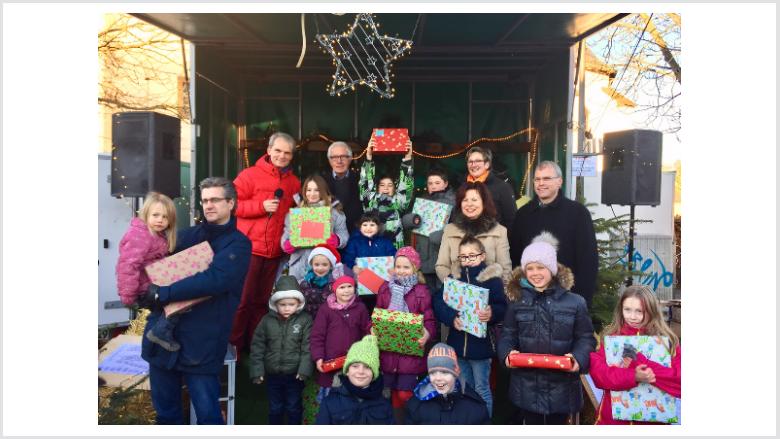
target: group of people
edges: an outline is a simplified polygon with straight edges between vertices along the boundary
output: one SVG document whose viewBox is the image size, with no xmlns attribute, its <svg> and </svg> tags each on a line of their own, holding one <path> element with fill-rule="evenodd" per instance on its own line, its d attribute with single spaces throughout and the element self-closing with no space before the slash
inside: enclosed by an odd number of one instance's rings
<svg viewBox="0 0 780 439">
<path fill-rule="evenodd" d="M 248 361 L 251 381 L 268 387 L 270 424 L 302 423 L 302 391 L 309 380 L 317 382 L 318 424 L 488 424 L 494 409 L 490 380 L 494 362 L 510 369 L 509 395 L 519 424 L 560 424 L 583 407 L 580 374 L 590 372 L 596 385 L 606 390 L 627 390 L 644 381 L 680 397 L 680 342 L 663 319 L 658 300 L 647 287 L 628 287 L 618 302 L 613 323 L 600 335 L 641 334 L 669 336 L 673 363 L 667 368 L 627 349 L 622 367 L 607 366 L 603 344 L 598 345 L 588 311 L 595 288 L 598 260 L 595 234 L 588 209 L 561 194 L 562 172 L 555 162 L 540 162 L 534 173 L 535 198 L 517 210 L 512 187 L 492 171 L 492 152 L 475 146 L 466 153 L 467 179 L 457 190 L 450 189 L 447 174 L 437 169 L 427 173 L 427 199 L 453 205 L 450 221 L 442 230 L 405 242 L 405 236 L 422 223 L 419 215 L 409 212 L 413 189 L 413 151 L 410 143 L 398 176 L 375 175 L 371 141 L 358 174 L 351 169 L 352 151 L 345 142 L 334 142 L 327 150 L 331 170 L 306 177 L 302 186 L 291 167 L 296 141 L 284 132 L 270 137 L 267 153 L 232 181 L 214 176 L 199 183 L 205 222 L 176 233 L 174 204 L 164 195 L 151 192 L 121 243 L 117 273 L 121 301 L 152 310 L 145 329 L 141 356 L 150 363 L 152 398 L 159 424 L 182 423 L 181 383 L 186 382 L 199 424 L 224 424 L 219 406 L 219 373 L 229 342 Z M 416 341 L 427 354 L 421 356 L 379 351 L 370 316 L 374 307 L 423 315 L 423 336 Z M 215 255 L 207 270 L 167 286 L 152 285 L 142 268 L 150 263 L 205 241 L 210 245 Z M 478 312 L 478 319 L 489 326 L 486 338 L 466 333 L 461 315 L 443 300 L 443 283 L 450 277 L 489 290 L 488 306 Z M 291 242 L 290 209 L 294 207 L 330 207 L 332 235 L 314 248 L 297 248 Z M 358 257 L 393 257 L 393 268 L 376 295 L 357 295 Z M 514 367 L 508 358 L 519 352 L 569 356 L 572 368 L 557 370 Z M 177 315 L 166 318 L 161 308 L 168 303 L 205 296 L 210 298 Z M 621 423 L 612 419 L 609 394 L 605 392 L 596 423 Z M 325 368 L 338 357 L 347 357 L 341 368 Z"/>
</svg>

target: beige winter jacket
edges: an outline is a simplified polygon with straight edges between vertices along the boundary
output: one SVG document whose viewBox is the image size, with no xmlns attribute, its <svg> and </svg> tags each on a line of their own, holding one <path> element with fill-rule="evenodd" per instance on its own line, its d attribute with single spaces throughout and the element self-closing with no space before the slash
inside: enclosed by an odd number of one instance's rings
<svg viewBox="0 0 780 439">
<path fill-rule="evenodd" d="M 435 267 L 436 274 L 442 282 L 451 274 L 457 279 L 460 274 L 460 263 L 458 259 L 459 244 L 465 234 L 464 230 L 454 223 L 450 223 L 444 229 L 442 240 Z M 489 265 L 495 263 L 500 264 L 503 270 L 502 278 L 505 285 L 511 275 L 512 270 L 507 233 L 507 228 L 497 223 L 494 227 L 483 233 L 476 234 L 476 238 L 480 240 L 486 249 L 486 258 L 485 263 Z"/>
</svg>

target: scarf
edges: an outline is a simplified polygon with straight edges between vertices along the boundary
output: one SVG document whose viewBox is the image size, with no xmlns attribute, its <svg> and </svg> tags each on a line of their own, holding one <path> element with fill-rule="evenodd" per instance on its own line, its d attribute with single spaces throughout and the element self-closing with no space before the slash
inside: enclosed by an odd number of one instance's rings
<svg viewBox="0 0 780 439">
<path fill-rule="evenodd" d="M 357 387 L 351 383 L 346 375 L 342 374 L 339 377 L 341 384 L 350 394 L 362 400 L 370 399 L 369 400 L 377 399 L 382 397 L 382 390 L 384 386 L 383 377 L 381 374 L 373 380 L 371 382 L 366 388 L 361 388 Z"/>
<path fill-rule="evenodd" d="M 405 312 L 410 312 L 404 298 L 418 282 L 417 273 L 407 276 L 399 277 L 395 275 L 392 275 L 389 285 L 391 292 L 391 300 L 388 309 L 391 310 L 395 310 Z"/>
<path fill-rule="evenodd" d="M 485 183 L 485 182 L 489 175 L 489 171 L 487 171 L 479 177 L 472 177 L 470 173 L 467 177 L 467 182 L 480 182 Z"/>
<path fill-rule="evenodd" d="M 308 282 L 311 285 L 315 286 L 320 289 L 324 288 L 328 283 L 330 279 L 330 274 L 332 273 L 332 269 L 324 276 L 319 276 L 314 273 L 312 268 L 309 268 L 307 272 L 304 277 L 304 280 Z"/>
<path fill-rule="evenodd" d="M 431 385 L 430 375 L 428 375 L 418 383 L 413 392 L 421 401 L 425 401 L 430 400 L 440 395 L 442 395 Z M 448 397 L 455 393 L 461 393 L 462 389 L 459 378 L 455 378 L 455 383 L 451 392 L 445 395 L 441 397 Z M 424 394 L 421 392 L 427 392 Z"/>
<path fill-rule="evenodd" d="M 329 308 L 335 310 L 344 310 L 351 306 L 354 302 L 358 294 L 354 294 L 347 304 L 342 304 L 338 302 L 334 292 L 327 297 L 326 301 Z"/>
</svg>

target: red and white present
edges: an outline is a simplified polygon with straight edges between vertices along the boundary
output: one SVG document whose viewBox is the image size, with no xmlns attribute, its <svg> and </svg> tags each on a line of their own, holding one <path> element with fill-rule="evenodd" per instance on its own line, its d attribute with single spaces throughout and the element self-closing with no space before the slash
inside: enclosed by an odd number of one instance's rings
<svg viewBox="0 0 780 439">
<path fill-rule="evenodd" d="M 537 368 L 554 369 L 568 371 L 572 369 L 573 365 L 571 357 L 545 354 L 525 353 L 513 353 L 509 355 L 509 363 L 511 367 L 526 368 Z"/>
<path fill-rule="evenodd" d="M 198 273 L 206 270 L 215 256 L 208 242 L 204 242 L 184 250 L 153 263 L 145 267 L 146 272 L 151 282 L 159 286 L 168 286 L 179 280 L 186 278 Z M 208 299 L 210 297 L 202 297 L 194 299 L 170 303 L 164 307 L 166 317 L 191 307 L 196 304 Z"/>
<path fill-rule="evenodd" d="M 322 368 L 325 373 L 330 372 L 336 370 L 342 369 L 344 365 L 346 360 L 346 356 L 342 356 L 331 360 L 324 361 L 322 364 Z"/>
<path fill-rule="evenodd" d="M 408 133 L 408 129 L 404 128 L 374 128 L 371 137 L 375 142 L 373 153 L 380 154 L 406 154 L 408 151 L 408 143 L 410 140 Z"/>
</svg>

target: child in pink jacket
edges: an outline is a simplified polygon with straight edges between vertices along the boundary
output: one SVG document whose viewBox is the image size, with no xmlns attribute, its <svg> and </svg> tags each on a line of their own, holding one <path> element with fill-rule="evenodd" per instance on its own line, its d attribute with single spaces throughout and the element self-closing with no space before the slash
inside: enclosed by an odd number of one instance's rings
<svg viewBox="0 0 780 439">
<path fill-rule="evenodd" d="M 119 297 L 124 305 L 147 305 L 146 296 L 151 283 L 144 269 L 148 265 L 163 258 L 174 250 L 176 243 L 176 211 L 172 200 L 164 194 L 149 192 L 146 197 L 138 217 L 133 218 L 128 229 L 119 244 L 119 257 L 116 267 L 117 284 Z M 176 323 L 176 317 L 166 319 L 162 316 L 154 327 L 147 334 L 147 338 L 169 350 L 174 351 L 179 349 L 179 345 L 173 338 L 173 329 Z"/>
<path fill-rule="evenodd" d="M 600 340 L 600 346 L 597 351 L 590 353 L 590 374 L 596 386 L 604 391 L 595 424 L 654 424 L 650 422 L 614 420 L 612 416 L 611 391 L 627 391 L 642 383 L 648 383 L 668 393 L 676 398 L 681 398 L 681 355 L 679 339 L 664 320 L 658 299 L 649 287 L 641 285 L 627 287 L 617 304 L 613 322 L 605 328 Z M 624 348 L 623 361 L 620 365 L 607 365 L 604 345 L 604 335 L 622 335 L 629 336 L 640 335 L 663 336 L 668 337 L 671 356 L 671 365 L 667 367 L 648 359 L 629 344 Z"/>
</svg>

